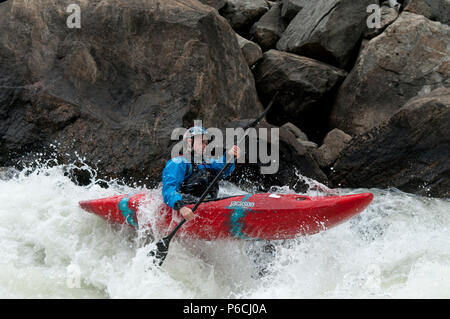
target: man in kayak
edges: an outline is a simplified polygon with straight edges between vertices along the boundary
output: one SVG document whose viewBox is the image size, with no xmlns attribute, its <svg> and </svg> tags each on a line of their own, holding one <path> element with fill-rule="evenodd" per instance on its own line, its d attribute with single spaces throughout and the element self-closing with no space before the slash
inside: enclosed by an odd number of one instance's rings
<svg viewBox="0 0 450 319">
<path fill-rule="evenodd" d="M 204 158 L 204 152 L 209 140 L 208 131 L 204 128 L 199 126 L 195 126 L 186 131 L 183 137 L 183 142 L 186 143 L 188 156 L 180 156 L 170 159 L 163 170 L 162 179 L 163 186 L 162 191 L 164 202 L 169 206 L 178 211 L 188 221 L 194 218 L 194 214 L 191 209 L 186 206 L 186 204 L 195 202 L 198 197 L 200 197 L 217 174 L 226 165 L 227 154 L 236 158 L 240 158 L 240 148 L 235 145 L 225 154 L 220 159 Z M 228 176 L 234 171 L 235 165 L 233 162 L 224 173 L 222 179 Z M 218 191 L 218 184 L 210 192 L 212 198 L 216 198 Z"/>
<path fill-rule="evenodd" d="M 240 158 L 240 148 L 235 145 L 225 154 L 220 159 L 204 158 L 204 152 L 209 140 L 208 131 L 202 127 L 194 126 L 187 131 L 183 137 L 183 142 L 186 143 L 187 150 L 186 155 L 175 157 L 168 161 L 163 171 L 162 178 L 163 186 L 162 191 L 164 202 L 171 207 L 179 212 L 187 221 L 192 220 L 195 216 L 191 209 L 185 204 L 193 204 L 203 193 L 219 171 L 226 165 L 227 155 L 236 159 Z M 262 241 L 257 243 L 251 242 L 245 249 L 246 254 L 252 258 L 255 268 L 255 273 L 251 275 L 254 278 L 260 278 L 268 273 L 267 268 L 275 257 L 275 246 L 269 242 Z M 234 161 L 224 173 L 222 178 L 227 178 L 234 170 L 235 166 Z M 216 198 L 218 191 L 217 183 L 210 193 L 212 198 Z"/>
<path fill-rule="evenodd" d="M 183 156 L 174 157 L 168 161 L 164 169 L 162 178 L 163 186 L 162 190 L 164 202 L 174 209 L 180 211 L 180 214 L 188 221 L 194 218 L 195 216 L 191 209 L 185 204 L 192 204 L 200 197 L 217 174 L 226 165 L 227 155 L 236 159 L 240 158 L 240 150 L 238 146 L 234 145 L 228 152 L 218 159 L 204 158 L 205 149 L 208 144 L 209 138 L 208 131 L 202 127 L 198 126 L 194 126 L 187 130 L 183 137 L 183 142 L 186 143 L 187 151 Z M 252 274 L 252 278 L 260 278 L 268 273 L 267 268 L 275 257 L 275 246 L 269 242 L 261 241 L 257 243 L 251 242 L 245 249 L 246 254 L 252 258 L 256 272 Z M 221 177 L 226 179 L 234 170 L 235 166 L 234 161 Z M 216 198 L 220 187 L 216 184 L 210 193 L 212 198 Z"/>
</svg>

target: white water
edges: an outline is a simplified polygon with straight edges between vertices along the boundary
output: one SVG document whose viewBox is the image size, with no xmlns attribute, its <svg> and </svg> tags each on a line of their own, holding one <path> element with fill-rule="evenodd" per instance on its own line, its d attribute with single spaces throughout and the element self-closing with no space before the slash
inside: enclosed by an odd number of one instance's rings
<svg viewBox="0 0 450 319">
<path fill-rule="evenodd" d="M 111 181 L 107 190 L 96 185 L 77 186 L 64 174 L 68 166 L 56 166 L 52 168 L 43 167 L 33 172 L 21 172 L 11 179 L 0 179 L 0 298 L 450 298 L 450 201 L 415 196 L 395 190 L 363 189 L 339 190 L 341 194 L 371 191 L 375 196 L 374 201 L 362 214 L 339 226 L 315 235 L 284 242 L 276 242 L 277 258 L 269 267 L 269 274 L 260 279 L 253 279 L 254 264 L 246 252 L 249 246 L 243 241 L 226 241 L 210 242 L 198 241 L 184 242 L 172 241 L 169 254 L 161 269 L 149 268 L 151 261 L 146 255 L 153 245 L 142 246 L 141 235 L 136 236 L 134 231 L 127 227 L 113 225 L 78 208 L 78 201 L 141 191 L 142 189 L 121 186 Z M 229 185 L 221 187 L 222 194 L 244 193 Z M 142 218 L 151 218 L 152 208 L 150 204 L 139 212 Z M 148 191 L 160 197 L 158 189 Z M 290 191 L 285 188 L 278 191 Z"/>
</svg>

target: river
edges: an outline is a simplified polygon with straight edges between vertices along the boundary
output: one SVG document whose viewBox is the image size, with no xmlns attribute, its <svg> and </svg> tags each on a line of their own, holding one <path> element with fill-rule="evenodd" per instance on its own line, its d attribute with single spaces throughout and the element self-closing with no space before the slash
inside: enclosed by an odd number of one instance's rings
<svg viewBox="0 0 450 319">
<path fill-rule="evenodd" d="M 143 245 L 143 230 L 137 232 L 127 226 L 114 225 L 79 208 L 78 201 L 126 193 L 145 191 L 158 196 L 161 189 L 145 189 L 121 185 L 114 181 L 107 181 L 108 188 L 100 187 L 97 182 L 84 187 L 74 184 L 67 175 L 71 165 L 40 165 L 37 169 L 3 172 L 0 181 L 0 298 L 256 298 L 450 298 L 450 201 L 417 196 L 394 189 L 338 189 L 340 194 L 371 192 L 376 196 L 370 206 L 359 215 L 336 227 L 314 235 L 287 241 L 275 242 L 276 258 L 266 262 L 267 274 L 260 278 L 255 275 L 255 263 L 248 253 L 250 243 L 243 241 L 172 241 L 169 254 L 162 268 L 153 268 L 147 254 L 153 244 Z M 244 192 L 231 184 L 223 183 L 220 190 L 222 195 L 239 194 Z M 142 208 L 139 214 L 151 217 L 156 203 Z M 286 188 L 278 188 L 277 192 L 293 192 Z"/>
</svg>

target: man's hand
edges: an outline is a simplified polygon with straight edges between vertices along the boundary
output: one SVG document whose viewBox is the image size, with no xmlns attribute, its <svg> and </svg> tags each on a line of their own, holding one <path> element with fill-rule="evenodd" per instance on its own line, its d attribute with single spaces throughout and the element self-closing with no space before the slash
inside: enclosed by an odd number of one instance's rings
<svg viewBox="0 0 450 319">
<path fill-rule="evenodd" d="M 185 206 L 183 206 L 179 211 L 180 213 L 183 217 L 185 219 L 188 221 L 193 219 L 195 216 L 192 210 L 189 208 Z"/>
<path fill-rule="evenodd" d="M 233 156 L 237 158 L 237 159 L 240 158 L 240 148 L 238 146 L 234 145 L 228 152 L 229 157 L 230 156 Z"/>
</svg>

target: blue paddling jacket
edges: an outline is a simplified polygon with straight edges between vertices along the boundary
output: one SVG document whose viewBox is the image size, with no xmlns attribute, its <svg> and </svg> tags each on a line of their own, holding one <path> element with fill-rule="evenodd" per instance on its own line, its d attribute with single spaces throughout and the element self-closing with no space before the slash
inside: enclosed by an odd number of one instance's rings
<svg viewBox="0 0 450 319">
<path fill-rule="evenodd" d="M 162 178 L 163 187 L 162 189 L 163 199 L 166 204 L 172 208 L 179 210 L 183 205 L 183 199 L 180 193 L 180 188 L 182 184 L 193 172 L 193 166 L 184 156 L 178 156 L 168 161 L 163 171 Z M 216 159 L 211 158 L 205 159 L 205 163 L 197 164 L 197 170 L 209 169 L 217 173 L 226 165 L 226 153 L 223 157 Z M 223 174 L 222 179 L 223 179 L 230 175 L 235 170 L 235 163 L 233 162 Z"/>
</svg>

